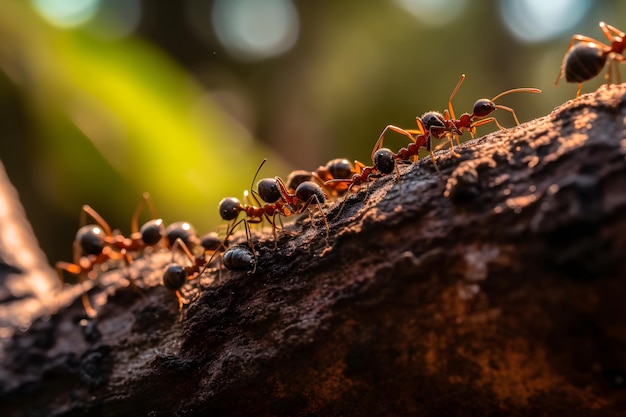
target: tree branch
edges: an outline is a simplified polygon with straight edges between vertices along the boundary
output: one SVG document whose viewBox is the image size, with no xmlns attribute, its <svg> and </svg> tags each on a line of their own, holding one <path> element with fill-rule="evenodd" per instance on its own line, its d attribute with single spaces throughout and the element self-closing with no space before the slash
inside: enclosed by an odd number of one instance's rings
<svg viewBox="0 0 626 417">
<path fill-rule="evenodd" d="M 579 415 L 626 415 L 626 356 L 625 297 L 626 249 L 626 84 L 606 87 L 563 105 L 546 117 L 459 146 L 460 159 L 445 151 L 438 154 L 439 175 L 429 158 L 401 168 L 401 179 L 393 175 L 377 180 L 347 199 L 340 215 L 341 201 L 324 208 L 330 225 L 329 243 L 319 214 L 311 224 L 307 215 L 294 226 L 295 236 L 281 236 L 276 250 L 271 239 L 258 242 L 258 268 L 253 276 L 222 270 L 219 280 L 211 274 L 191 282 L 185 292 L 192 301 L 179 320 L 175 296 L 157 283 L 170 254 L 155 254 L 132 265 L 129 272 L 147 287 L 141 293 L 125 288 L 98 286 L 93 293 L 109 291 L 94 321 L 77 324 L 83 313 L 78 302 L 13 339 L 2 363 L 0 413 L 5 416 L 30 415 L 273 416 L 314 415 L 554 415 L 575 412 Z M 106 275 L 113 282 L 122 282 L 123 270 Z"/>
</svg>

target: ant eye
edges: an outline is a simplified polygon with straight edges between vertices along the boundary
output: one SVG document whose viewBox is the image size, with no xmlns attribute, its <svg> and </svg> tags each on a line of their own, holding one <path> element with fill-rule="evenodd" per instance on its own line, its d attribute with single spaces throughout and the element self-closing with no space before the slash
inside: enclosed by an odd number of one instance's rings
<svg viewBox="0 0 626 417">
<path fill-rule="evenodd" d="M 241 209 L 241 204 L 239 200 L 235 198 L 224 198 L 219 205 L 219 211 L 222 219 L 227 220 L 231 220 L 235 219 L 238 215 Z"/>
<path fill-rule="evenodd" d="M 162 219 L 155 219 L 147 222 L 140 228 L 140 232 L 142 237 L 142 240 L 146 245 L 151 246 L 156 245 L 160 241 L 162 237 L 162 233 L 163 223 Z"/>
</svg>

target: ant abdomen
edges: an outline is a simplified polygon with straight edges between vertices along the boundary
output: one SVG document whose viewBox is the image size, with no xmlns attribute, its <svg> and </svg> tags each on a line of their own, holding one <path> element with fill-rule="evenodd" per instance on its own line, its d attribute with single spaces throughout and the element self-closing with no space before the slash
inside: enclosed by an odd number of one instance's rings
<svg viewBox="0 0 626 417">
<path fill-rule="evenodd" d="M 569 51 L 564 62 L 564 67 L 565 77 L 567 82 L 584 82 L 594 77 L 600 73 L 606 64 L 607 54 L 592 43 L 580 43 L 573 46 Z"/>
<path fill-rule="evenodd" d="M 297 186 L 295 191 L 295 195 L 297 199 L 303 202 L 307 203 L 317 199 L 316 203 L 324 203 L 327 199 L 327 195 L 318 184 L 310 181 L 306 181 Z"/>
<path fill-rule="evenodd" d="M 349 179 L 352 175 L 354 170 L 352 163 L 348 160 L 344 158 L 338 158 L 330 161 L 325 166 L 328 172 L 333 178 L 338 179 Z"/>
<path fill-rule="evenodd" d="M 260 180 L 257 184 L 257 191 L 262 200 L 270 204 L 277 202 L 281 199 L 281 194 L 276 182 L 275 178 L 265 178 Z"/>
<path fill-rule="evenodd" d="M 186 282 L 188 277 L 187 272 L 181 265 L 177 264 L 170 264 L 166 269 L 163 276 L 163 284 L 168 290 L 176 291 L 183 287 Z"/>
<path fill-rule="evenodd" d="M 194 227 L 190 223 L 183 221 L 171 223 L 165 230 L 165 234 L 170 246 L 172 246 L 179 237 L 184 243 L 188 247 L 193 247 L 197 242 L 197 235 Z"/>
<path fill-rule="evenodd" d="M 430 111 L 423 114 L 420 118 L 427 132 L 430 132 L 431 128 L 445 128 L 444 118 L 442 114 L 438 112 L 434 111 Z"/>
<path fill-rule="evenodd" d="M 83 254 L 90 255 L 98 255 L 103 252 L 104 242 L 106 235 L 103 229 L 97 225 L 92 224 L 81 227 L 77 232 L 75 239 L 79 246 Z"/>
<path fill-rule="evenodd" d="M 374 164 L 381 173 L 387 175 L 392 173 L 395 167 L 395 163 L 394 154 L 390 149 L 386 148 L 381 148 L 374 153 Z"/>
<path fill-rule="evenodd" d="M 238 245 L 227 250 L 223 256 L 223 264 L 228 268 L 234 271 L 247 272 L 256 270 L 256 259 L 254 254 L 248 246 L 242 245 Z"/>
<path fill-rule="evenodd" d="M 313 177 L 311 171 L 301 170 L 295 170 L 290 173 L 287 179 L 286 184 L 288 190 L 294 190 L 302 183 L 306 181 L 310 181 Z"/>
<path fill-rule="evenodd" d="M 200 244 L 205 251 L 217 251 L 223 244 L 222 240 L 219 237 L 217 233 L 213 232 L 209 232 L 200 239 Z"/>
</svg>

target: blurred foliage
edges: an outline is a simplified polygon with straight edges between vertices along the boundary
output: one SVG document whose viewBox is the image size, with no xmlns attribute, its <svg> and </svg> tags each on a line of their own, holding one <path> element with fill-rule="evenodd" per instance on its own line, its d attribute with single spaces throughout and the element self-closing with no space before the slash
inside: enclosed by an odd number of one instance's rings
<svg viewBox="0 0 626 417">
<path fill-rule="evenodd" d="M 160 216 L 167 222 L 186 219 L 203 232 L 221 224 L 216 207 L 222 196 L 242 196 L 263 157 L 270 158 L 260 176 L 285 176 L 294 168 L 313 169 L 335 156 L 368 162 L 370 150 L 379 133 L 388 123 L 413 129 L 416 117 L 431 109 L 445 110 L 450 93 L 463 72 L 468 76 L 453 102 L 457 114 L 471 110 L 474 101 L 517 87 L 541 87 L 543 94 L 521 93 L 503 97 L 501 103 L 514 108 L 521 122 L 548 114 L 555 107 L 574 96 L 577 86 L 563 82 L 557 88 L 553 87 L 569 38 L 576 32 L 603 39 L 597 24 L 601 19 L 624 29 L 626 22 L 615 21 L 612 16 L 625 16 L 626 3 L 606 0 L 593 2 L 584 20 L 555 40 L 524 44 L 507 31 L 501 16 L 501 1 L 468 2 L 458 18 L 442 26 L 425 24 L 392 1 L 295 2 L 300 18 L 300 33 L 295 47 L 281 56 L 257 61 L 232 58 L 212 33 L 208 16 L 204 27 L 198 16 L 210 14 L 211 1 L 188 0 L 177 2 L 162 0 L 144 2 L 140 25 L 131 36 L 116 40 L 96 36 L 88 25 L 71 30 L 54 27 L 35 13 L 28 1 L 8 0 L 0 3 L 0 119 L 4 132 L 0 147 L 0 156 L 21 195 L 28 214 L 50 260 L 69 259 L 81 204 L 89 203 L 114 226 L 127 233 L 131 214 L 144 191 L 151 192 Z M 583 91 L 590 92 L 604 82 L 600 76 L 585 84 Z M 405 139 L 390 137 L 386 144 L 392 148 L 403 146 Z M 509 114 L 497 116 L 504 126 L 514 125 Z M 479 135 L 493 131 L 493 124 L 479 128 Z"/>
</svg>

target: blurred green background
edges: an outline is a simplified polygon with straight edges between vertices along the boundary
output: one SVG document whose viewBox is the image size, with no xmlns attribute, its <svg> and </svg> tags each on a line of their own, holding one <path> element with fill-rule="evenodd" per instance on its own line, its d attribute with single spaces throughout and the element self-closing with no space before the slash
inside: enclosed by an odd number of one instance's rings
<svg viewBox="0 0 626 417">
<path fill-rule="evenodd" d="M 454 102 L 457 114 L 470 110 L 476 98 L 491 98 L 500 92 L 514 87 L 538 87 L 543 94 L 520 93 L 504 97 L 498 102 L 513 107 L 522 122 L 548 114 L 554 107 L 575 96 L 576 85 L 563 82 L 553 88 L 569 38 L 576 32 L 605 41 L 597 23 L 601 20 L 626 29 L 626 3 L 621 1 L 557 0 L 474 1 L 464 0 L 293 1 L 289 0 L 3 0 L 0 4 L 0 157 L 20 195 L 41 244 L 51 262 L 71 259 L 71 248 L 82 203 L 90 204 L 114 227 L 128 233 L 130 219 L 143 191 L 151 192 L 159 215 L 166 221 L 191 220 L 201 234 L 221 224 L 217 211 L 218 200 L 227 196 L 241 197 L 263 157 L 270 158 L 260 176 L 287 176 L 291 168 L 314 169 L 335 156 L 367 161 L 378 134 L 388 123 L 414 129 L 415 117 L 431 109 L 444 110 L 450 93 L 462 73 L 468 75 Z M 585 84 L 583 92 L 591 92 L 604 82 L 601 76 Z M 514 125 L 509 113 L 499 112 L 498 118 L 505 127 Z M 386 142 L 392 149 L 405 145 L 405 139 Z M 479 135 L 491 132 L 493 124 L 479 128 Z"/>
</svg>

